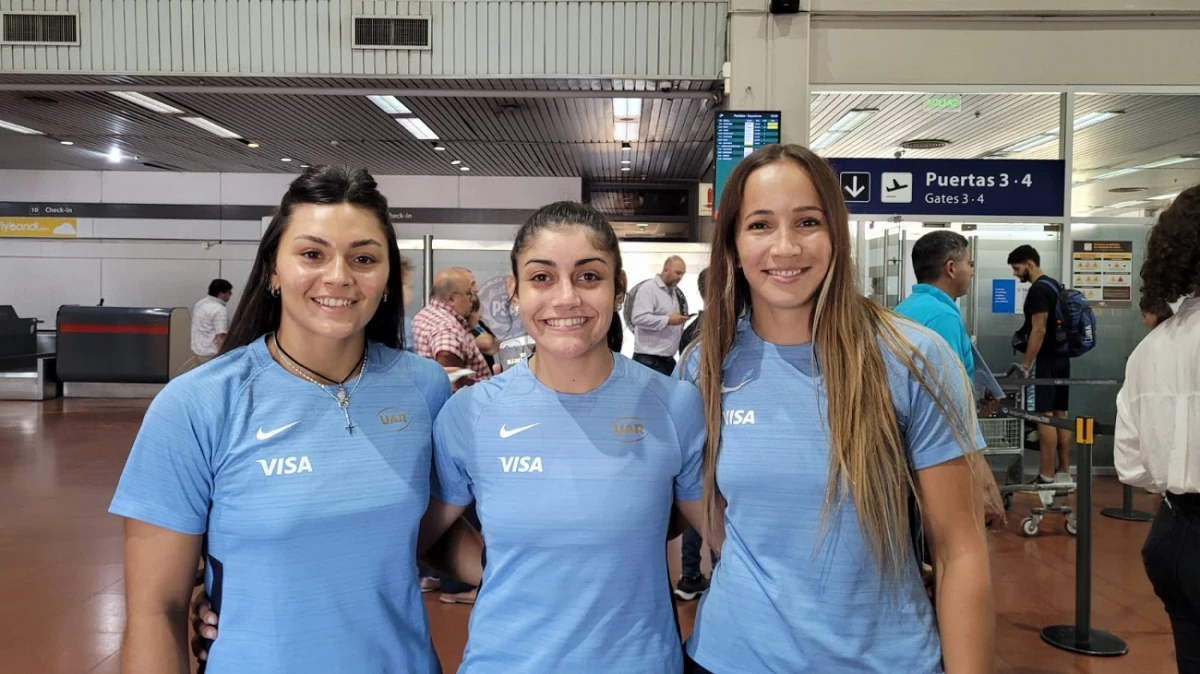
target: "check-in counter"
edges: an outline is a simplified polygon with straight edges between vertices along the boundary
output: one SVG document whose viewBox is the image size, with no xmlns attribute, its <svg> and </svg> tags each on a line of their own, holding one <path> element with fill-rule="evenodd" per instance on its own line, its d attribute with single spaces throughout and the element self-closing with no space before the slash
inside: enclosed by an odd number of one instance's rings
<svg viewBox="0 0 1200 674">
<path fill-rule="evenodd" d="M 63 397 L 115 397 L 138 398 L 153 397 L 175 373 L 182 371 L 190 358 L 190 315 L 185 308 L 150 308 L 64 305 L 57 314 L 57 375 L 63 386 Z"/>
<path fill-rule="evenodd" d="M 34 318 L 20 318 L 11 305 L 0 305 L 0 400 L 44 400 L 57 397 L 60 389 L 55 373 L 56 365 L 53 345 L 47 348 L 37 329 L 38 320 Z"/>
</svg>

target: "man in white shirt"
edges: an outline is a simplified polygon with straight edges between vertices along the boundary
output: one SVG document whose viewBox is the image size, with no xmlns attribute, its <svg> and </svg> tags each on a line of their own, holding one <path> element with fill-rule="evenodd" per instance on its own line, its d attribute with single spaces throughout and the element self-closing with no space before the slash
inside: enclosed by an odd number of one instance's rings
<svg viewBox="0 0 1200 674">
<path fill-rule="evenodd" d="M 679 347 L 684 324 L 688 318 L 681 291 L 677 288 L 686 271 L 686 265 L 680 256 L 670 256 L 665 262 L 661 273 L 648 281 L 639 284 L 635 295 L 631 319 L 635 339 L 633 360 L 669 376 L 675 368 L 675 355 Z"/>
<path fill-rule="evenodd" d="M 1140 309 L 1156 317 L 1168 315 L 1167 305 L 1186 297 L 1173 316 L 1155 326 L 1128 358 L 1124 383 L 1118 395 L 1114 461 L 1121 482 L 1162 494 L 1164 498 L 1141 552 L 1148 577 L 1172 624 L 1179 672 L 1200 672 L 1200 185 L 1180 194 L 1151 231 L 1141 275 L 1144 282 Z"/>
<path fill-rule="evenodd" d="M 225 339 L 229 324 L 227 304 L 232 295 L 232 284 L 225 279 L 215 279 L 210 284 L 207 296 L 198 301 L 193 307 L 191 321 L 191 346 L 197 365 L 202 365 L 217 355 Z"/>
</svg>

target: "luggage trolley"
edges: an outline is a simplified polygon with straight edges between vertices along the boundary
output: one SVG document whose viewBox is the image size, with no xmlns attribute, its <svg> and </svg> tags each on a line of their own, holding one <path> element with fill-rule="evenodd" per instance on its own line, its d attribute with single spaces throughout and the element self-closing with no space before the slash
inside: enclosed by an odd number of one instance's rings
<svg viewBox="0 0 1200 674">
<path fill-rule="evenodd" d="M 1037 535 L 1042 518 L 1048 514 L 1062 514 L 1065 518 L 1065 529 L 1071 535 L 1075 535 L 1077 531 L 1075 511 L 1065 502 L 1065 497 L 1075 491 L 1075 484 L 1071 482 L 1058 482 L 1043 484 L 1030 484 L 1024 482 L 1024 456 L 1026 449 L 1026 420 L 1011 413 L 1026 410 L 1026 385 L 1007 385 L 1001 387 L 1006 397 L 998 411 L 990 417 L 980 418 L 979 422 L 985 441 L 984 455 L 990 457 L 1005 457 L 1009 462 L 997 471 L 993 463 L 993 469 L 1006 511 L 1011 508 L 1014 493 L 1036 493 L 1042 505 L 1032 509 L 1031 514 L 1021 521 L 1021 532 L 1027 536 Z"/>
</svg>

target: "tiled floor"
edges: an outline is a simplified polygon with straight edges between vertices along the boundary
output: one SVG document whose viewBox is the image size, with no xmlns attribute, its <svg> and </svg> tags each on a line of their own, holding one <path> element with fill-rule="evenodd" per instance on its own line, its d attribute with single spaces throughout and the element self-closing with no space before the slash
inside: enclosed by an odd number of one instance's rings
<svg viewBox="0 0 1200 674">
<path fill-rule="evenodd" d="M 0 402 L 0 671 L 24 674 L 117 674 L 124 618 L 120 521 L 105 511 L 146 404 L 134 401 L 57 400 L 44 403 Z M 1073 621 L 1075 540 L 1062 531 L 1061 518 L 1047 517 L 1040 537 L 1025 538 L 1016 533 L 1020 517 L 1028 511 L 1033 499 L 1018 496 L 1007 531 L 991 534 L 997 607 L 997 658 L 999 671 L 1023 674 L 1077 672 L 1174 673 L 1173 646 L 1166 617 L 1142 571 L 1139 550 L 1149 525 L 1095 517 L 1092 626 L 1113 632 L 1129 642 L 1130 654 L 1116 659 L 1077 657 L 1043 644 L 1039 628 Z M 431 594 L 426 597 L 436 643 L 447 672 L 455 671 L 465 642 L 469 607 L 442 605 Z M 1096 505 L 1119 505 L 1119 485 L 1109 477 L 1096 480 Z M 682 604 L 681 617 L 685 634 L 690 632 L 696 603 Z M 1153 511 L 1157 500 L 1139 493 L 1136 507 Z M 678 544 L 675 540 L 672 570 L 678 573 Z"/>
</svg>

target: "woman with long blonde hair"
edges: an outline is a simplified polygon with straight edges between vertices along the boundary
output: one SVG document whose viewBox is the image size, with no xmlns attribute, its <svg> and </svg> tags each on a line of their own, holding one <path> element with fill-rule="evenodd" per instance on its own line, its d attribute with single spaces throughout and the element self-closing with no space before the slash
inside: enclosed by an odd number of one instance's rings
<svg viewBox="0 0 1200 674">
<path fill-rule="evenodd" d="M 981 490 L 969 456 L 983 446 L 964 369 L 942 339 L 865 298 L 855 283 L 847 211 L 836 175 L 820 157 L 801 147 L 772 145 L 742 160 L 725 186 L 712 246 L 700 341 L 683 359 L 680 375 L 695 381 L 703 394 L 706 422 L 704 500 L 711 543 L 723 551 L 687 647 L 692 672 L 759 674 L 789 672 L 987 672 L 992 670 L 994 615 Z M 931 550 L 935 590 L 932 604 L 922 583 L 914 531 L 921 531 Z"/>
</svg>

